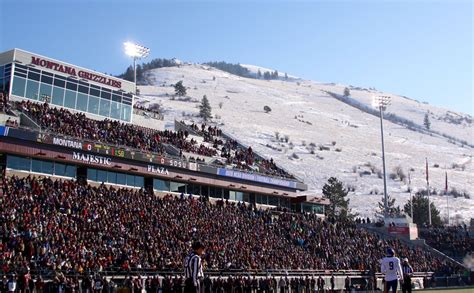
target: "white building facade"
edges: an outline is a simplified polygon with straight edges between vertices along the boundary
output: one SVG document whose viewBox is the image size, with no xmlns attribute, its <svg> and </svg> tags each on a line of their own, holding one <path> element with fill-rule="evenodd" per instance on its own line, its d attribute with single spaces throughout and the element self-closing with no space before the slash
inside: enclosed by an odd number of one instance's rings
<svg viewBox="0 0 474 293">
<path fill-rule="evenodd" d="M 117 120 L 124 122 L 132 122 L 134 92 L 135 88 L 134 83 L 104 74 L 32 53 L 18 49 L 14 49 L 0 54 L 0 91 L 7 92 L 11 100 L 24 99 L 40 102 L 47 102 L 53 105 L 96 116 Z"/>
</svg>

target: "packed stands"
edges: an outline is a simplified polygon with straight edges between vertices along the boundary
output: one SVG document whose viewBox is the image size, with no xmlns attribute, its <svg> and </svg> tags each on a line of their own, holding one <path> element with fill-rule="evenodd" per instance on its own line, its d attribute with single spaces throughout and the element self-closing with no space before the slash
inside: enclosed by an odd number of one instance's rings
<svg viewBox="0 0 474 293">
<path fill-rule="evenodd" d="M 8 101 L 8 95 L 6 93 L 2 92 L 0 92 L 0 113 L 4 113 L 8 111 L 10 107 Z"/>
<path fill-rule="evenodd" d="M 226 159 L 226 163 L 229 165 L 233 165 L 237 168 L 252 171 L 257 167 L 259 172 L 268 175 L 294 179 L 294 176 L 290 174 L 276 165 L 272 158 L 269 160 L 264 159 L 256 155 L 253 151 L 252 147 L 247 147 L 247 148 L 240 146 L 238 142 L 230 138 L 224 138 L 222 130 L 216 127 L 204 124 L 200 126 L 195 123 L 187 124 L 182 120 L 180 123 L 187 126 L 197 133 L 203 136 L 205 142 L 209 143 L 216 149 L 220 150 L 221 157 Z"/>
<path fill-rule="evenodd" d="M 256 155 L 251 147 L 245 148 L 241 147 L 235 140 L 223 138 L 221 130 L 216 127 L 208 126 L 204 124 L 199 129 L 196 124 L 189 126 L 204 137 L 203 143 L 198 143 L 194 138 L 190 137 L 188 131 L 171 131 L 167 130 L 161 131 L 107 119 L 103 120 L 96 120 L 89 118 L 84 113 L 73 113 L 64 108 L 51 107 L 48 103 L 38 103 L 24 100 L 15 104 L 15 108 L 30 116 L 43 129 L 60 134 L 83 139 L 89 139 L 110 144 L 139 149 L 143 151 L 164 154 L 165 150 L 164 144 L 171 144 L 180 151 L 180 155 L 187 153 L 210 157 L 220 157 L 226 160 L 225 165 L 239 169 L 262 173 L 268 175 L 294 179 L 292 175 L 277 166 L 273 160 L 262 159 Z"/>
<path fill-rule="evenodd" d="M 401 256 L 410 258 L 415 271 L 446 270 L 445 263 L 419 248 L 409 248 L 397 240 L 383 240 L 365 230 L 356 228 L 355 222 L 337 222 L 330 220 L 325 221 L 312 214 L 297 214 L 258 210 L 254 207 L 221 201 L 214 205 L 203 198 L 197 199 L 185 196 L 177 197 L 169 195 L 160 198 L 145 190 L 120 189 L 106 186 L 93 187 L 85 183 L 64 180 L 38 179 L 33 177 L 19 178 L 15 176 L 3 179 L 0 216 L 0 268 L 5 273 L 28 267 L 36 271 L 96 272 L 105 270 L 126 272 L 132 269 L 167 270 L 181 270 L 183 256 L 194 239 L 199 239 L 206 243 L 205 269 L 225 271 L 236 269 L 243 270 L 289 269 L 376 270 L 386 248 L 391 245 Z"/>
<path fill-rule="evenodd" d="M 152 113 L 159 115 L 161 115 L 160 110 L 159 112 L 159 107 L 146 107 L 139 103 L 135 103 L 133 106 L 134 109 L 140 110 Z"/>
<path fill-rule="evenodd" d="M 420 238 L 425 239 L 428 244 L 433 247 L 445 254 L 451 257 L 461 259 L 468 254 L 472 254 L 474 251 L 474 238 L 470 236 L 467 226 L 442 227 L 433 228 L 429 229 L 420 229 Z"/>
<path fill-rule="evenodd" d="M 193 139 L 189 140 L 187 138 L 188 134 L 184 132 L 175 132 L 166 130 L 160 131 L 107 119 L 99 121 L 88 118 L 84 113 L 73 113 L 63 108 L 50 107 L 47 103 L 41 104 L 28 101 L 23 101 L 16 104 L 16 108 L 28 114 L 43 128 L 52 132 L 74 137 L 93 140 L 106 143 L 134 148 L 144 151 L 162 154 L 165 152 L 163 143 L 171 144 L 183 151 L 209 156 L 216 155 L 216 150 L 207 147 L 203 145 L 198 145 Z"/>
</svg>

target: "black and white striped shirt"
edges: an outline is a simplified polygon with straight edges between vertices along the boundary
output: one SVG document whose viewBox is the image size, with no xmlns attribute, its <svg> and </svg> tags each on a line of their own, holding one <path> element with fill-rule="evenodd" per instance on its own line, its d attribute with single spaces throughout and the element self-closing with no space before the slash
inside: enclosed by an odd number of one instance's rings
<svg viewBox="0 0 474 293">
<path fill-rule="evenodd" d="M 404 265 L 403 264 L 402 269 L 404 276 L 411 276 L 409 275 L 413 274 L 413 270 L 411 266 L 409 265 Z"/>
<path fill-rule="evenodd" d="M 203 272 L 201 258 L 200 256 L 193 252 L 192 251 L 185 259 L 184 261 L 185 279 L 192 278 L 194 286 L 198 286 L 199 285 L 198 280 L 199 282 L 199 278 L 203 277 Z"/>
</svg>

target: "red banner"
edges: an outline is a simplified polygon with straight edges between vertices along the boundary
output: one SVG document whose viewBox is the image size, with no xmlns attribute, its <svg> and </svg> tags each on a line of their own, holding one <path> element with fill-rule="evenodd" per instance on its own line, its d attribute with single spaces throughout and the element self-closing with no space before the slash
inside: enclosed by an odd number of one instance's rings
<svg viewBox="0 0 474 293">
<path fill-rule="evenodd" d="M 394 226 L 396 227 L 388 227 L 388 231 L 390 234 L 401 235 L 409 235 L 409 227 L 400 227 Z"/>
</svg>

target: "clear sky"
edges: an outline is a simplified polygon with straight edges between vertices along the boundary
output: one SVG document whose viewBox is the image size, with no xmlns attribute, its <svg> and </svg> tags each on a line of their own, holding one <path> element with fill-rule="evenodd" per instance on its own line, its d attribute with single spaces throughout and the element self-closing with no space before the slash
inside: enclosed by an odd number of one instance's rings
<svg viewBox="0 0 474 293">
<path fill-rule="evenodd" d="M 245 1 L 170 1 L 48 0 L 35 1 L 11 0 L 0 0 L 0 52 L 16 47 L 102 72 L 120 74 L 131 62 L 123 53 L 122 42 L 131 40 L 151 48 L 151 55 L 145 62 L 157 57 L 174 58 L 192 62 L 221 61 L 259 65 L 316 81 L 341 83 L 369 87 L 406 96 L 470 114 L 474 114 L 473 70 L 473 0 L 421 1 L 379 1 L 267 1 L 263 0 Z"/>
</svg>

